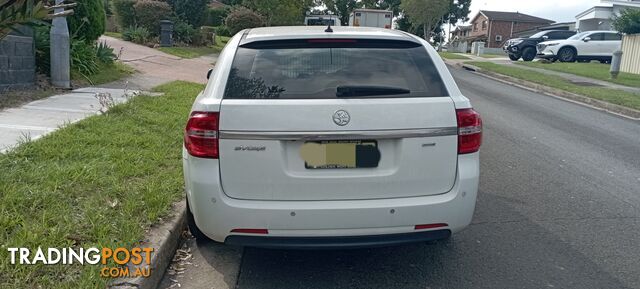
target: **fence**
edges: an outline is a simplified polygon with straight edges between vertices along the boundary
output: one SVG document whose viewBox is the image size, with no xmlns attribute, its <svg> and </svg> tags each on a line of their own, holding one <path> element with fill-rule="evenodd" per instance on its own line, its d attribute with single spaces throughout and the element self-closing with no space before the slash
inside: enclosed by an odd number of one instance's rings
<svg viewBox="0 0 640 289">
<path fill-rule="evenodd" d="M 35 48 L 31 30 L 22 28 L 19 35 L 9 35 L 0 41 L 0 95 L 4 89 L 12 87 L 19 87 L 30 86 L 35 83 Z"/>
<path fill-rule="evenodd" d="M 624 72 L 636 74 L 640 74 L 640 34 L 634 34 L 632 35 L 626 35 L 623 37 L 622 48 L 623 53 L 621 67 L 621 71 Z"/>
</svg>

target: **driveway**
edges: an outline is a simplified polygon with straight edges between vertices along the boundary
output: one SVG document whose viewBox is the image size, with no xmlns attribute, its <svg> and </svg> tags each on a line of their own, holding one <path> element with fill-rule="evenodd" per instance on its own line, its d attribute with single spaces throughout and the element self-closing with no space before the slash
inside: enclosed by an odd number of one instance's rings
<svg viewBox="0 0 640 289">
<path fill-rule="evenodd" d="M 370 250 L 296 251 L 247 248 L 243 250 L 210 242 L 187 241 L 170 273 L 165 275 L 162 288 L 219 288 L 587 288 L 640 288 L 640 149 L 640 122 L 626 119 L 583 106 L 507 85 L 460 69 L 451 70 L 463 93 L 469 97 L 485 120 L 484 144 L 481 154 L 481 177 L 478 202 L 473 223 L 467 230 L 455 235 L 450 241 Z"/>
<path fill-rule="evenodd" d="M 111 37 L 103 36 L 99 40 L 105 42 L 114 49 L 120 60 L 136 69 L 139 73 L 128 79 L 130 86 L 141 89 L 148 89 L 164 83 L 176 80 L 180 80 L 206 84 L 206 74 L 209 69 L 213 67 L 217 59 L 217 55 L 213 55 L 190 59 L 184 59 L 179 57 L 164 53 L 158 50 L 141 45 Z M 111 84 L 111 86 L 121 85 L 119 83 Z"/>
</svg>

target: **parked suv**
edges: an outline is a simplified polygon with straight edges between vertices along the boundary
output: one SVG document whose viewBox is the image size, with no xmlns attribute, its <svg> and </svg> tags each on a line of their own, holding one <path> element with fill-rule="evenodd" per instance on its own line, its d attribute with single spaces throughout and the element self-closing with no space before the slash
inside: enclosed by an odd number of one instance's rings
<svg viewBox="0 0 640 289">
<path fill-rule="evenodd" d="M 618 49 L 621 45 L 622 36 L 618 32 L 612 31 L 590 31 L 577 34 L 565 40 L 555 41 L 549 41 L 543 42 L 538 45 L 538 57 L 548 59 L 553 61 L 558 60 L 562 62 L 589 61 L 594 60 L 598 60 L 604 63 L 610 62 L 614 51 Z"/>
<path fill-rule="evenodd" d="M 194 236 L 231 244 L 259 247 L 327 248 L 380 246 L 447 238 L 470 224 L 475 207 L 479 174 L 479 151 L 482 134 L 482 121 L 467 99 L 462 95 L 442 60 L 427 42 L 411 34 L 382 28 L 298 26 L 258 28 L 241 31 L 230 40 L 218 59 L 206 88 L 196 99 L 185 130 L 183 163 L 188 205 L 188 224 Z"/>
<path fill-rule="evenodd" d="M 554 30 L 550 30 L 548 31 L 541 31 L 527 38 L 517 38 L 508 40 L 503 48 L 503 49 L 509 56 L 510 60 L 517 61 L 522 57 L 524 61 L 531 61 L 535 58 L 537 53 L 536 46 L 541 42 L 551 40 L 559 40 L 566 39 L 576 34 L 574 31 Z"/>
</svg>

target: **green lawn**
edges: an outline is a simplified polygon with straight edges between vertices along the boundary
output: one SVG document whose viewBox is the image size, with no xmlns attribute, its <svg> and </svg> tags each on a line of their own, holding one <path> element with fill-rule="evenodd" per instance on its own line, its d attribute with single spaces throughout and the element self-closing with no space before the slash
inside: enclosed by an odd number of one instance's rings
<svg viewBox="0 0 640 289">
<path fill-rule="evenodd" d="M 567 63 L 557 62 L 549 64 L 537 62 L 517 62 L 517 64 L 527 66 L 568 73 L 577 75 L 601 80 L 628 86 L 636 87 L 640 87 L 640 75 L 621 72 L 617 79 L 612 79 L 609 72 L 610 68 L 610 64 L 593 63 Z"/>
<path fill-rule="evenodd" d="M 0 154 L 0 245 L 0 288 L 104 288 L 108 280 L 99 276 L 101 265 L 11 265 L 7 247 L 27 247 L 32 249 L 52 247 L 60 248 L 75 247 L 132 247 L 142 239 L 146 229 L 168 213 L 172 203 L 184 197 L 181 161 L 182 133 L 192 102 L 203 86 L 184 82 L 175 82 L 157 88 L 164 96 L 139 96 L 124 104 L 116 106 L 103 115 L 90 117 L 61 129 L 33 142 L 26 142 L 6 154 Z"/>
<path fill-rule="evenodd" d="M 100 67 L 97 73 L 93 75 L 86 76 L 72 70 L 71 77 L 75 85 L 80 86 L 87 86 L 98 85 L 116 81 L 134 73 L 134 69 L 127 65 L 117 61 L 112 64 L 100 64 Z"/>
<path fill-rule="evenodd" d="M 558 77 L 509 65 L 502 65 L 489 62 L 468 62 L 468 64 L 476 66 L 486 70 L 521 79 L 540 84 L 559 89 L 596 99 L 636 109 L 640 109 L 640 94 L 636 94 L 624 91 L 606 88 L 596 87 L 590 87 L 580 86 Z"/>
<path fill-rule="evenodd" d="M 122 39 L 122 33 L 118 32 L 105 32 L 104 35 L 120 39 Z"/>
<path fill-rule="evenodd" d="M 171 47 L 162 47 L 156 48 L 159 50 L 169 54 L 183 58 L 196 58 L 201 56 L 213 54 L 218 53 L 222 50 L 230 38 L 222 36 L 216 36 L 216 46 L 203 46 L 183 47 L 179 46 Z"/>
<path fill-rule="evenodd" d="M 469 60 L 471 59 L 467 57 L 459 54 L 448 52 L 438 52 L 441 57 L 447 59 L 467 60 Z"/>
</svg>

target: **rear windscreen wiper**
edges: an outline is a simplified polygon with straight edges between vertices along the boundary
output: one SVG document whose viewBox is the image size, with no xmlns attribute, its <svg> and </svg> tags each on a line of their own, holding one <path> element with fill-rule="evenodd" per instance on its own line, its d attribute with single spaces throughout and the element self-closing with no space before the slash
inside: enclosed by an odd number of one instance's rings
<svg viewBox="0 0 640 289">
<path fill-rule="evenodd" d="M 395 87 L 379 86 L 338 86 L 337 88 L 336 97 L 354 97 L 369 96 L 390 95 L 409 94 L 412 92 L 407 89 Z"/>
</svg>

